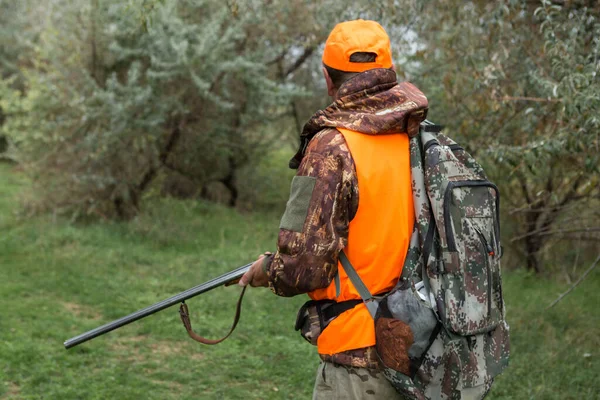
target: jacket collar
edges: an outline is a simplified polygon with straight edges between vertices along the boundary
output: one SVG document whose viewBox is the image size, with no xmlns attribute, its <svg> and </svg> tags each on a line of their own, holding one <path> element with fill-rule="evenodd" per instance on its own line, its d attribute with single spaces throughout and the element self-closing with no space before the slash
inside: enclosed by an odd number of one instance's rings
<svg viewBox="0 0 600 400">
<path fill-rule="evenodd" d="M 413 85 L 407 82 L 397 83 L 396 73 L 389 69 L 372 69 L 356 75 L 341 85 L 338 91 L 338 99 L 326 108 L 315 113 L 304 126 L 300 136 L 300 147 L 289 163 L 290 168 L 297 169 L 303 157 L 310 140 L 321 130 L 329 128 L 343 128 L 371 135 L 406 132 L 410 129 L 414 131 L 414 121 L 410 124 L 408 119 L 416 119 L 418 128 L 418 124 L 425 119 L 428 105 L 426 97 Z"/>
</svg>

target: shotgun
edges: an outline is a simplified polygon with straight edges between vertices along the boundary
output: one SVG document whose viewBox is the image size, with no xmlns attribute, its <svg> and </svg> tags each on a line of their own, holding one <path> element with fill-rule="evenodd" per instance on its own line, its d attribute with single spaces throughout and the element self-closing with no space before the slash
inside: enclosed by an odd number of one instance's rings
<svg viewBox="0 0 600 400">
<path fill-rule="evenodd" d="M 224 338 L 217 340 L 210 340 L 199 337 L 193 333 L 189 319 L 187 307 L 185 300 L 189 299 L 221 286 L 227 286 L 236 283 L 248 271 L 252 264 L 252 262 L 187 290 L 155 304 L 96 328 L 69 339 L 64 342 L 65 349 L 69 349 L 104 334 L 165 309 L 181 302 L 180 314 L 185 327 L 191 337 L 196 340 L 206 344 L 215 344 L 227 338 L 235 328 L 238 321 L 241 309 L 241 302 L 245 289 L 243 289 L 238 301 L 234 323 L 229 333 Z"/>
</svg>

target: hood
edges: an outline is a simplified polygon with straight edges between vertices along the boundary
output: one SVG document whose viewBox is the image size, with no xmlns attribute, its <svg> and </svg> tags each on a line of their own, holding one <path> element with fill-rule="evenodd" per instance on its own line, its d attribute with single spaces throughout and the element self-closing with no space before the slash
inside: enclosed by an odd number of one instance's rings
<svg viewBox="0 0 600 400">
<path fill-rule="evenodd" d="M 403 132 L 412 137 L 418 133 L 419 124 L 426 118 L 428 107 L 428 100 L 421 91 L 413 85 L 407 82 L 397 83 L 395 72 L 389 69 L 372 69 L 359 74 L 345 82 L 338 91 L 338 99 L 326 108 L 315 113 L 304 126 L 300 136 L 301 141 L 299 150 L 289 163 L 290 168 L 297 169 L 303 157 L 309 142 L 319 131 L 328 128 L 343 128 L 371 135 L 389 134 Z"/>
</svg>

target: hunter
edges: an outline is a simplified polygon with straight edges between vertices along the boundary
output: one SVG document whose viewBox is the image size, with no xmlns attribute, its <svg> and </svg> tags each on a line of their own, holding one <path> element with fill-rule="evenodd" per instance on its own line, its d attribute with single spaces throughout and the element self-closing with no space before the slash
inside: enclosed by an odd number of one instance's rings
<svg viewBox="0 0 600 400">
<path fill-rule="evenodd" d="M 384 29 L 375 21 L 355 20 L 338 24 L 328 36 L 322 58 L 323 74 L 332 104 L 314 114 L 302 129 L 300 148 L 289 164 L 298 171 L 292 181 L 290 197 L 280 224 L 276 253 L 262 254 L 240 281 L 241 286 L 268 287 L 278 296 L 292 296 L 307 293 L 313 301 L 308 303 L 306 308 L 317 307 L 320 317 L 311 320 L 315 325 L 303 333 L 306 338 L 316 344 L 321 361 L 314 386 L 313 399 L 393 399 L 401 397 L 381 373 L 375 350 L 375 332 L 372 318 L 343 269 L 337 263 L 342 249 L 372 294 L 382 294 L 392 290 L 400 276 L 415 221 L 411 187 L 408 131 L 417 129 L 427 112 L 427 98 L 411 83 L 398 83 L 392 60 L 390 40 Z M 323 315 L 327 316 L 324 327 L 319 325 Z M 322 313 L 331 303 L 328 313 Z"/>
</svg>

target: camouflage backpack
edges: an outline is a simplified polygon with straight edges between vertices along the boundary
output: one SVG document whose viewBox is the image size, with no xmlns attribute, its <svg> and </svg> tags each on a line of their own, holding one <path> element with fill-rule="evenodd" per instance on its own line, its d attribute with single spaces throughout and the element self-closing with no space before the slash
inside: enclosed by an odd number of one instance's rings
<svg viewBox="0 0 600 400">
<path fill-rule="evenodd" d="M 396 287 L 382 298 L 373 298 L 343 252 L 339 255 L 342 266 L 365 302 L 375 321 L 377 352 L 382 363 L 384 374 L 399 392 L 409 399 L 481 399 L 487 394 L 495 377 L 508 365 L 509 349 L 508 326 L 505 321 L 505 315 L 500 268 L 499 192 L 496 186 L 488 180 L 482 168 L 462 147 L 440 132 L 441 128 L 426 121 L 421 124 L 419 134 L 410 139 L 412 185 L 416 217 L 415 228 L 401 277 Z"/>
</svg>

